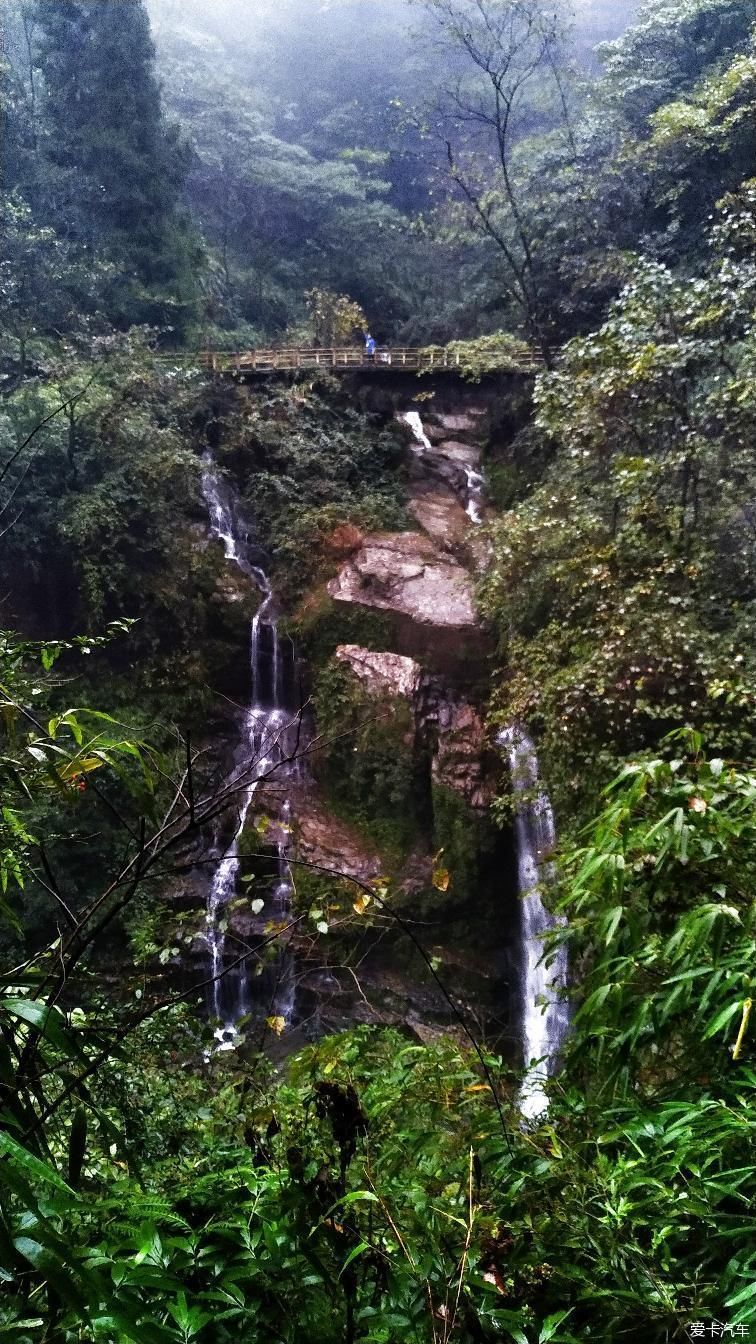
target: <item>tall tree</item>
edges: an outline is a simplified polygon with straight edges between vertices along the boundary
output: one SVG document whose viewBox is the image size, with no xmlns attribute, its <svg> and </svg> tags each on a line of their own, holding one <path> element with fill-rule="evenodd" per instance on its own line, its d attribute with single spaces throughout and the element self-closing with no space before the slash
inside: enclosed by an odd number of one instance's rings
<svg viewBox="0 0 756 1344">
<path fill-rule="evenodd" d="M 121 263 L 121 278 L 112 297 L 112 307 L 121 321 L 180 322 L 190 296 L 190 242 L 177 208 L 187 166 L 186 155 L 176 132 L 164 126 L 148 18 L 141 0 L 36 0 L 37 57 L 42 76 L 42 150 L 48 169 L 39 194 L 50 221 L 62 236 L 86 245 L 94 254 L 104 254 Z"/>
<path fill-rule="evenodd" d="M 540 287 L 533 200 L 535 183 L 523 169 L 518 152 L 525 136 L 550 131 L 556 122 L 564 126 L 568 142 L 572 137 L 563 64 L 565 36 L 560 17 L 540 0 L 423 0 L 425 9 L 435 18 L 446 65 L 455 73 L 446 83 L 435 108 L 435 128 L 444 144 L 448 177 L 469 209 L 470 222 L 494 247 L 501 263 L 505 295 L 531 337 L 547 354 L 550 342 L 544 302 Z"/>
</svg>

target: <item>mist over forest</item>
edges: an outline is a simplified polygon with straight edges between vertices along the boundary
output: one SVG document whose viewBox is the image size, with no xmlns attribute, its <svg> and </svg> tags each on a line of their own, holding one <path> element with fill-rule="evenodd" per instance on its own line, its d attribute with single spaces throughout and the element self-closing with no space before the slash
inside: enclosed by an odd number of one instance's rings
<svg viewBox="0 0 756 1344">
<path fill-rule="evenodd" d="M 756 0 L 4 0 L 0 79 L 0 1342 L 43 1344 L 672 1344 L 756 1334 L 756 903 Z"/>
</svg>

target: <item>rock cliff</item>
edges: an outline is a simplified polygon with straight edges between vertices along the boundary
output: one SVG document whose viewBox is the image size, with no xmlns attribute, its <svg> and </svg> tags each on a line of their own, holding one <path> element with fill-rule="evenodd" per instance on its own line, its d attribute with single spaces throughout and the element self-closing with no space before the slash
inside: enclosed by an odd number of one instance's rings
<svg viewBox="0 0 756 1344">
<path fill-rule="evenodd" d="M 360 548 L 328 586 L 329 594 L 337 601 L 388 610 L 421 626 L 465 631 L 478 628 L 470 577 L 461 565 L 439 551 L 428 535 L 410 532 L 378 535 L 366 538 Z"/>
</svg>

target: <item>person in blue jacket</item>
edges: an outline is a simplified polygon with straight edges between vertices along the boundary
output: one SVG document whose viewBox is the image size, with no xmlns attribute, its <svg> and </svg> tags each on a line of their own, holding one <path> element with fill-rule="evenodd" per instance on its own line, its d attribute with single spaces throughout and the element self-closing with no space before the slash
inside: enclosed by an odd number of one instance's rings
<svg viewBox="0 0 756 1344">
<path fill-rule="evenodd" d="M 376 343 L 372 335 L 368 333 L 365 340 L 365 348 L 366 358 L 369 360 L 374 361 L 376 352 Z"/>
</svg>

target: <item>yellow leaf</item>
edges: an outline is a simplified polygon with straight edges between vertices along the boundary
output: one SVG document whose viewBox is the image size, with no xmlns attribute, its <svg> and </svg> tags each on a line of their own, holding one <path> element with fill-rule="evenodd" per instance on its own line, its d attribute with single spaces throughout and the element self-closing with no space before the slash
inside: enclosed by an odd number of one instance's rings
<svg viewBox="0 0 756 1344">
<path fill-rule="evenodd" d="M 434 887 L 442 892 L 446 892 L 450 884 L 450 875 L 448 870 L 444 868 L 439 867 L 434 869 L 432 879 Z"/>
<path fill-rule="evenodd" d="M 74 760 L 68 763 L 59 770 L 59 774 L 62 779 L 68 780 L 93 771 L 102 768 L 105 763 L 100 757 L 87 757 Z"/>
<path fill-rule="evenodd" d="M 282 1016 L 266 1017 L 266 1022 L 268 1026 L 279 1038 L 283 1033 L 286 1027 L 286 1019 Z"/>
<path fill-rule="evenodd" d="M 468 1086 L 465 1090 L 470 1093 L 488 1092 L 490 1090 L 488 1084 L 477 1084 Z"/>
<path fill-rule="evenodd" d="M 357 898 L 353 904 L 353 909 L 358 915 L 362 915 L 371 903 L 371 896 L 364 893 Z"/>
</svg>

